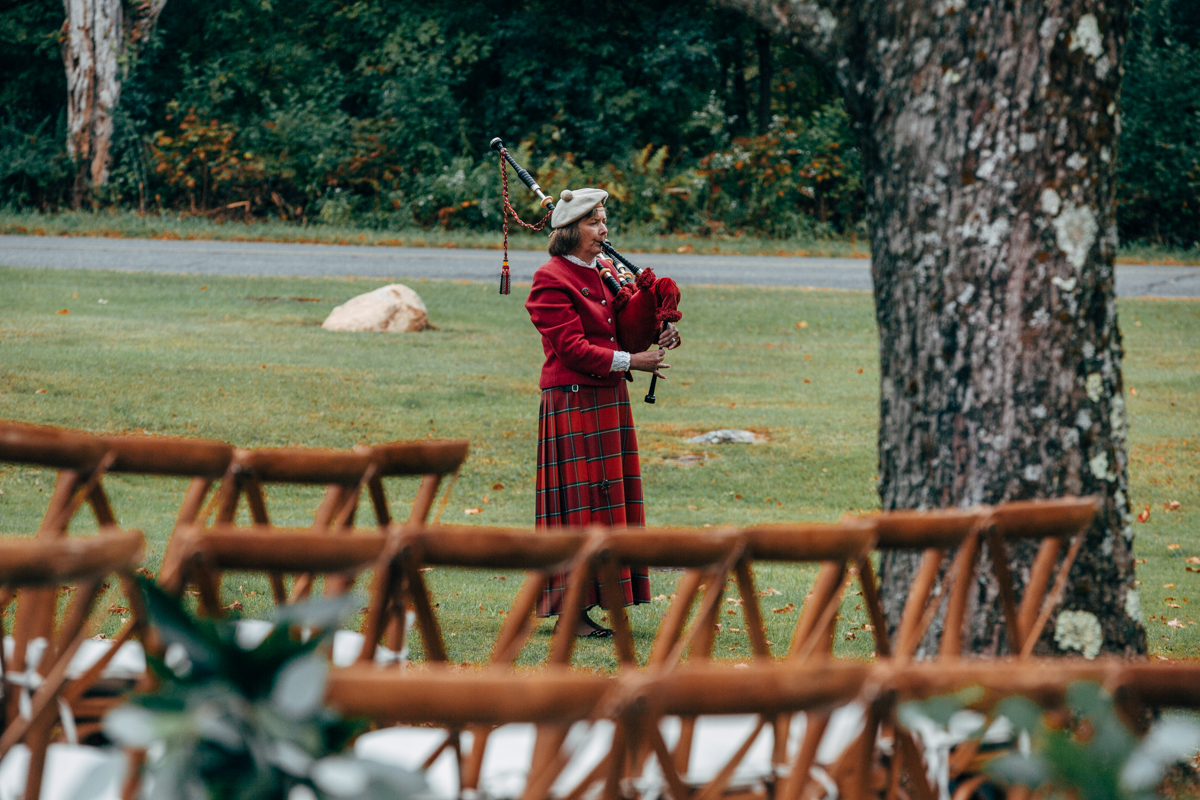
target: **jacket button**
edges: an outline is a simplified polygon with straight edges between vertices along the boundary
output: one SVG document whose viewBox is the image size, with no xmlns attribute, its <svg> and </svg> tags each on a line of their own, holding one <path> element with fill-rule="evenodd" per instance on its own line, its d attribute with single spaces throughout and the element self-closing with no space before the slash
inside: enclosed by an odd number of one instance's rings
<svg viewBox="0 0 1200 800">
<path fill-rule="evenodd" d="M 612 318 L 608 318 L 607 322 L 611 324 L 613 322 Z"/>
<path fill-rule="evenodd" d="M 610 341 L 614 341 L 615 343 L 615 337 L 610 337 Z"/>
<path fill-rule="evenodd" d="M 606 300 L 601 300 L 601 304 L 604 305 L 608 304 L 607 303 Z"/>
</svg>

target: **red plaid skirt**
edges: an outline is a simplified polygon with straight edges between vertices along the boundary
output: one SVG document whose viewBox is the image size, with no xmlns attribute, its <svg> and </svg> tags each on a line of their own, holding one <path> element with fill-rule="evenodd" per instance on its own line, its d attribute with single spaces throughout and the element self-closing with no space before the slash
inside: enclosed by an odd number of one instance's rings
<svg viewBox="0 0 1200 800">
<path fill-rule="evenodd" d="M 536 489 L 536 528 L 547 528 L 599 524 L 614 527 L 644 527 L 644 515 L 638 449 L 625 382 L 613 387 L 580 386 L 543 389 L 540 410 Z M 651 602 L 648 569 L 623 567 L 620 578 L 626 606 Z M 539 598 L 538 613 L 541 617 L 559 615 L 566 591 L 567 572 L 559 572 L 551 577 Z M 599 583 L 594 579 L 585 594 L 585 609 L 602 604 Z"/>
</svg>

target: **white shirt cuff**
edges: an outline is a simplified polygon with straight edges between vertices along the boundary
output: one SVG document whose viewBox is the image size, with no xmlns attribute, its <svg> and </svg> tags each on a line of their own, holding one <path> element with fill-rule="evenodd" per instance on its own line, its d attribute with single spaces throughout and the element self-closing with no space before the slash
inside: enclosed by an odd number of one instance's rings
<svg viewBox="0 0 1200 800">
<path fill-rule="evenodd" d="M 629 352 L 621 351 L 614 351 L 611 372 L 623 372 L 628 371 L 630 366 L 631 356 Z"/>
</svg>

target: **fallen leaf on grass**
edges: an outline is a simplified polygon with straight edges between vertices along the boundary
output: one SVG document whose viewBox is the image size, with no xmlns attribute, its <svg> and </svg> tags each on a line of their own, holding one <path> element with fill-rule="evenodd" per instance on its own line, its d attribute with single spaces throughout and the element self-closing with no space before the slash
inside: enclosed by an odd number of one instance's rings
<svg viewBox="0 0 1200 800">
<path fill-rule="evenodd" d="M 857 637 L 855 631 L 850 631 L 845 635 L 844 640 L 848 641 L 851 640 L 855 640 Z"/>
<path fill-rule="evenodd" d="M 104 305 L 109 303 L 110 302 L 106 299 L 100 298 L 102 299 L 98 299 L 98 304 Z"/>
<path fill-rule="evenodd" d="M 1173 618 L 1166 623 L 1168 627 L 1175 628 L 1185 628 L 1185 623 L 1181 622 L 1176 618 Z"/>
<path fill-rule="evenodd" d="M 1137 396 L 1137 392 L 1136 388 L 1132 387 L 1130 387 L 1130 394 L 1133 396 Z"/>
<path fill-rule="evenodd" d="M 660 594 L 652 598 L 653 601 L 658 602 L 663 601 L 667 601 L 667 596 Z"/>
<path fill-rule="evenodd" d="M 66 315 L 70 313 L 68 309 L 62 309 L 56 312 L 59 315 Z"/>
<path fill-rule="evenodd" d="M 1169 511 L 1173 511 L 1177 510 L 1181 507 L 1181 503 L 1175 499 L 1164 504 L 1164 509 Z"/>
<path fill-rule="evenodd" d="M 726 612 L 727 614 L 732 615 L 736 614 L 738 612 L 734 609 L 728 609 Z"/>
<path fill-rule="evenodd" d="M 490 580 L 496 580 L 505 581 L 508 579 L 507 576 L 498 575 L 490 577 Z"/>
<path fill-rule="evenodd" d="M 464 510 L 464 515 L 476 515 L 482 513 L 482 509 L 478 508 L 468 508 Z"/>
<path fill-rule="evenodd" d="M 757 594 L 760 597 L 774 596 L 778 596 L 782 594 L 780 591 L 771 587 L 766 588 L 758 591 Z"/>
<path fill-rule="evenodd" d="M 243 611 L 243 606 L 240 602 L 235 600 L 229 605 L 225 607 L 226 610 L 237 611 Z"/>
<path fill-rule="evenodd" d="M 696 511 L 699 509 L 695 506 L 693 505 L 689 505 L 688 504 L 687 509 L 691 511 Z"/>
<path fill-rule="evenodd" d="M 1181 609 L 1181 605 L 1174 603 L 1167 603 L 1168 607 L 1172 608 L 1173 609 Z"/>
<path fill-rule="evenodd" d="M 805 328 L 809 327 L 807 322 L 802 320 L 796 323 L 796 327 L 799 328 Z"/>
<path fill-rule="evenodd" d="M 150 580 L 154 579 L 154 574 L 145 567 L 139 567 L 134 570 L 134 572 Z"/>
<path fill-rule="evenodd" d="M 1173 583 L 1167 583 L 1163 585 L 1163 588 L 1172 589 L 1176 588 L 1175 584 Z M 1164 598 L 1168 600 L 1172 600 L 1175 598 Z"/>
<path fill-rule="evenodd" d="M 1166 549 L 1173 551 L 1178 550 L 1182 547 L 1181 546 L 1180 544 L 1169 544 Z"/>
<path fill-rule="evenodd" d="M 779 614 L 786 613 L 790 613 L 795 611 L 795 607 L 793 603 L 789 603 L 783 607 L 773 609 L 773 613 Z"/>
<path fill-rule="evenodd" d="M 504 489 L 504 485 L 501 483 L 496 483 L 491 487 L 495 491 L 499 491 Z"/>
<path fill-rule="evenodd" d="M 1138 514 L 1136 519 L 1139 523 L 1143 523 L 1147 522 L 1150 517 L 1150 510 L 1151 506 L 1148 504 L 1146 504 L 1144 510 Z"/>
<path fill-rule="evenodd" d="M 47 390 L 43 388 L 35 391 L 35 394 L 46 394 Z"/>
<path fill-rule="evenodd" d="M 128 607 L 121 606 L 113 603 L 108 610 L 110 614 L 117 615 L 123 615 L 129 613 Z"/>
</svg>

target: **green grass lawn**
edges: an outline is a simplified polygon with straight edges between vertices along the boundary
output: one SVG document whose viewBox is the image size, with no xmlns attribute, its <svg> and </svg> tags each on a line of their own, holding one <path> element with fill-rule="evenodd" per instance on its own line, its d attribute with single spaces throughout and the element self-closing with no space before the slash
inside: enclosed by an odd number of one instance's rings
<svg viewBox="0 0 1200 800">
<path fill-rule="evenodd" d="M 437 330 L 401 335 L 329 333 L 318 325 L 336 303 L 384 284 L 383 280 L 196 277 L 0 268 L 0 417 L 102 432 L 143 432 L 218 438 L 244 447 L 294 445 L 346 448 L 355 444 L 430 437 L 470 439 L 471 454 L 441 516 L 445 523 L 528 525 L 532 520 L 540 344 L 523 307 L 526 286 L 502 298 L 491 284 L 413 280 Z M 874 509 L 878 375 L 872 299 L 868 293 L 744 287 L 688 287 L 683 300 L 685 347 L 670 355 L 670 380 L 659 385 L 658 405 L 635 404 L 650 525 L 692 526 L 805 520 L 834 521 L 844 513 Z M 1152 504 L 1150 521 L 1136 526 L 1143 596 L 1153 652 L 1172 657 L 1200 654 L 1200 638 L 1188 617 L 1200 575 L 1186 558 L 1200 555 L 1200 487 L 1200 302 L 1121 300 L 1131 420 L 1131 496 L 1138 508 Z M 519 574 L 436 569 L 428 574 L 455 660 L 483 660 L 522 578 Z M 114 475 L 104 480 L 120 521 L 147 534 L 147 567 L 156 571 L 186 484 L 180 480 Z M 0 527 L 9 534 L 35 531 L 54 481 L 50 471 L 0 464 Z M 764 601 L 769 640 L 785 644 L 813 572 L 803 567 L 760 566 L 759 589 L 775 589 Z M 267 495 L 277 524 L 306 525 L 319 500 L 320 490 L 275 487 Z M 655 603 L 631 611 L 636 635 L 644 653 L 680 574 L 657 571 L 651 576 Z M 863 657 L 872 649 L 860 597 L 850 594 L 844 604 L 837 651 Z M 253 576 L 231 576 L 224 590 L 251 615 L 267 612 L 265 582 Z M 686 437 L 722 427 L 750 428 L 767 440 L 757 445 L 695 446 Z M 749 655 L 737 612 L 716 640 L 719 656 Z M 603 668 L 615 664 L 611 643 L 582 643 L 580 663 Z M 521 660 L 532 664 L 546 654 L 550 624 L 545 621 Z M 101 603 L 113 630 L 121 611 L 114 595 Z M 402 508 L 416 485 L 399 483 L 390 490 Z M 646 392 L 644 375 L 630 390 L 636 399 Z M 706 457 L 698 465 L 680 465 L 685 455 Z M 1171 499 L 1183 504 L 1177 512 L 1162 509 Z"/>
</svg>

